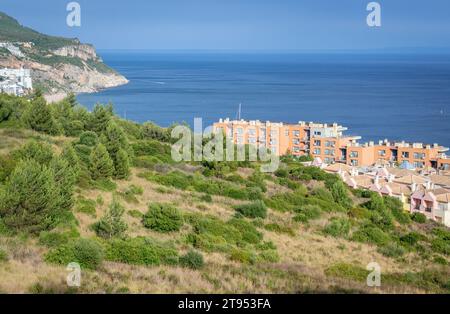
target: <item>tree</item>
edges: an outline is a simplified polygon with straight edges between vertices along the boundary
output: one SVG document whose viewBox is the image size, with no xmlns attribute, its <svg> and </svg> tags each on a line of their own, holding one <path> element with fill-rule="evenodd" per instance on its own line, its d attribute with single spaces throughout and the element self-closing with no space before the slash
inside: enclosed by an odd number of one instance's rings
<svg viewBox="0 0 450 314">
<path fill-rule="evenodd" d="M 125 209 L 120 203 L 114 200 L 111 204 L 107 213 L 97 222 L 92 226 L 98 236 L 108 239 L 115 237 L 122 236 L 127 229 L 127 225 L 122 219 Z"/>
<path fill-rule="evenodd" d="M 116 157 L 115 170 L 114 176 L 119 179 L 125 179 L 129 177 L 130 173 L 130 163 L 128 154 L 122 149 L 121 148 L 118 152 Z"/>
<path fill-rule="evenodd" d="M 127 177 L 129 172 L 130 156 L 131 148 L 125 133 L 122 128 L 117 125 L 114 121 L 110 121 L 104 134 L 102 135 L 101 140 L 104 143 L 113 162 L 115 170 L 114 175 L 118 178 L 123 178 Z"/>
<path fill-rule="evenodd" d="M 77 179 L 81 170 L 79 157 L 76 152 L 72 145 L 70 143 L 66 143 L 63 147 L 63 149 L 61 154 L 61 158 L 67 161 L 75 176 Z"/>
<path fill-rule="evenodd" d="M 51 113 L 50 109 L 43 97 L 37 97 L 31 101 L 31 103 L 24 114 L 23 119 L 25 124 L 30 128 L 34 130 L 39 132 L 43 132 L 52 135 L 56 135 L 60 133 L 60 129 Z"/>
<path fill-rule="evenodd" d="M 73 191 L 76 180 L 76 175 L 73 168 L 69 165 L 68 161 L 64 159 L 59 157 L 54 157 L 50 163 L 50 168 L 53 172 L 53 176 L 56 184 L 58 187 L 58 194 L 59 194 L 57 206 L 58 210 L 67 210 L 72 208 L 74 202 L 73 199 Z"/>
<path fill-rule="evenodd" d="M 14 230 L 19 230 L 32 233 L 37 233 L 43 230 L 49 229 L 52 224 L 52 217 L 59 203 L 58 186 L 56 183 L 51 169 L 33 160 L 21 160 L 7 181 L 3 190 L 0 190 L 0 215 L 5 225 Z"/>
<path fill-rule="evenodd" d="M 77 102 L 75 94 L 71 92 L 72 93 L 69 93 L 67 97 L 63 100 L 68 104 L 69 104 L 71 108 L 74 108 L 77 104 Z"/>
<path fill-rule="evenodd" d="M 113 115 L 113 110 L 111 105 L 104 106 L 99 104 L 96 104 L 90 116 L 89 122 L 88 124 L 89 130 L 99 133 L 103 132 L 105 131 L 107 126 Z"/>
<path fill-rule="evenodd" d="M 95 180 L 99 179 L 108 178 L 112 176 L 114 170 L 112 161 L 108 153 L 108 152 L 103 144 L 99 143 L 92 151 L 90 157 L 90 165 L 91 177 Z"/>
<path fill-rule="evenodd" d="M 49 144 L 45 143 L 38 142 L 35 140 L 30 140 L 23 146 L 17 150 L 12 153 L 16 159 L 32 159 L 39 163 L 39 164 L 43 164 L 47 165 L 52 160 L 53 156 L 53 152 L 52 148 Z"/>
<path fill-rule="evenodd" d="M 348 193 L 348 190 L 344 184 L 341 180 L 337 180 L 339 181 L 334 182 L 331 187 L 330 190 L 333 196 L 333 198 L 335 202 L 341 205 L 345 208 L 351 208 L 352 204 L 352 201 Z"/>
</svg>

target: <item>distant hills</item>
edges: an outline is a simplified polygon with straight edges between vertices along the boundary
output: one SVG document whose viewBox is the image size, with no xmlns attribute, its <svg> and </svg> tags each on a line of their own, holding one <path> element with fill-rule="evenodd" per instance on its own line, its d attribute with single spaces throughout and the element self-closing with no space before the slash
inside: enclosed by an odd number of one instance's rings
<svg viewBox="0 0 450 314">
<path fill-rule="evenodd" d="M 80 43 L 79 39 L 46 35 L 22 25 L 15 19 L 0 11 L 0 67 L 18 68 L 23 67 L 32 69 L 33 84 L 44 92 L 49 99 L 58 99 L 70 92 L 95 92 L 104 88 L 112 87 L 128 83 L 124 77 L 106 65 L 96 53 L 95 49 L 92 45 Z"/>
</svg>

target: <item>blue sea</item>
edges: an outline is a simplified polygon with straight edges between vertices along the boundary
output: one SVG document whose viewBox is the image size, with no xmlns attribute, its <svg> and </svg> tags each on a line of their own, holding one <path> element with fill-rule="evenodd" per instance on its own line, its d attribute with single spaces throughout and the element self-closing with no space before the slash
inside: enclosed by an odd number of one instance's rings
<svg viewBox="0 0 450 314">
<path fill-rule="evenodd" d="M 361 53 L 269 53 L 157 52 L 103 51 L 101 55 L 105 62 L 130 80 L 130 84 L 92 94 L 82 94 L 78 96 L 79 102 L 91 109 L 95 103 L 113 103 L 117 114 L 138 122 L 153 121 L 162 126 L 167 126 L 174 122 L 186 122 L 192 125 L 194 117 L 203 117 L 204 127 L 221 118 L 236 118 L 239 104 L 241 104 L 241 118 L 288 122 L 309 121 L 332 123 L 336 122 L 348 127 L 347 134 L 363 136 L 363 140 L 389 139 L 442 144 L 450 147 L 450 55 L 386 53 L 381 54 Z"/>
</svg>

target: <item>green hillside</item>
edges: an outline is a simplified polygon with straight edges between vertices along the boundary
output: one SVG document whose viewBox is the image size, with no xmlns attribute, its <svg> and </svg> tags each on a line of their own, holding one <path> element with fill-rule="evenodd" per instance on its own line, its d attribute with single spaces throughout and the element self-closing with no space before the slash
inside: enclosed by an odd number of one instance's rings
<svg viewBox="0 0 450 314">
<path fill-rule="evenodd" d="M 0 11 L 0 42 L 32 42 L 39 48 L 46 50 L 50 50 L 59 48 L 65 46 L 70 45 L 77 44 L 80 42 L 76 39 L 69 39 L 61 37 L 51 36 L 40 33 L 30 28 L 20 25 L 18 21 L 15 19 Z"/>
<path fill-rule="evenodd" d="M 114 116 L 112 106 L 97 105 L 91 113 L 77 104 L 74 96 L 57 103 L 48 104 L 38 93 L 27 99 L 0 94 L 0 292 L 15 293 L 287 293 L 450 293 L 450 230 L 420 215 L 405 212 L 400 201 L 368 191 L 349 190 L 339 177 L 315 167 L 307 167 L 294 158 L 284 157 L 280 168 L 273 174 L 259 172 L 260 163 L 245 161 L 210 162 L 174 162 L 171 157 L 171 128 L 162 128 L 152 123 L 139 124 Z M 78 262 L 83 270 L 80 288 L 67 287 L 66 268 L 69 262 Z M 365 267 L 372 262 L 379 264 L 382 270 L 381 287 L 368 287 L 366 279 L 370 271 Z"/>
</svg>

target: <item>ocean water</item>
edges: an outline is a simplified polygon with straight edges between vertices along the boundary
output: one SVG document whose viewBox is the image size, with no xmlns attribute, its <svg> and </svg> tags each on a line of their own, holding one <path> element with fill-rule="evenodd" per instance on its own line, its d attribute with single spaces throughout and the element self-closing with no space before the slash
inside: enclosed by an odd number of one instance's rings
<svg viewBox="0 0 450 314">
<path fill-rule="evenodd" d="M 288 122 L 309 121 L 332 123 L 336 122 L 348 127 L 347 134 L 362 136 L 364 141 L 384 139 L 434 143 L 450 146 L 450 55 L 402 54 L 271 54 L 231 53 L 164 53 L 108 51 L 101 54 L 105 62 L 130 80 L 130 84 L 92 94 L 82 94 L 78 96 L 79 102 L 89 108 L 98 102 L 103 103 L 112 102 L 118 115 L 138 122 L 153 121 L 165 127 L 174 122 L 186 122 L 192 125 L 194 117 L 202 117 L 205 127 L 220 118 L 236 118 L 239 104 L 242 108 L 241 118 Z"/>
</svg>

